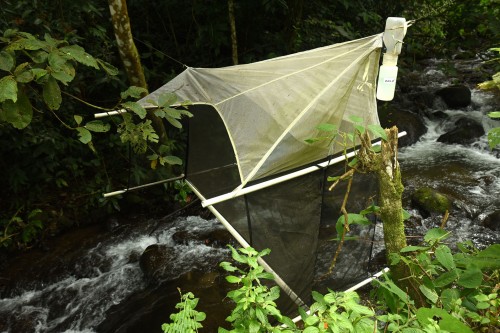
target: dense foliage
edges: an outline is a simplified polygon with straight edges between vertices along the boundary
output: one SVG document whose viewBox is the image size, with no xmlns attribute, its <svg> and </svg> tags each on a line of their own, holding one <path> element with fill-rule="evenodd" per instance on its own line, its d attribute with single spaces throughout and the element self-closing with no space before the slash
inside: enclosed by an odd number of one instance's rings
<svg viewBox="0 0 500 333">
<path fill-rule="evenodd" d="M 96 0 L 77 2 L 69 0 L 2 0 L 0 16 L 1 56 L 0 77 L 2 81 L 0 126 L 1 168 L 3 176 L 0 180 L 0 228 L 2 245 L 23 247 L 38 239 L 37 235 L 54 233 L 62 227 L 91 219 L 93 210 L 100 207 L 113 211 L 120 207 L 118 199 L 102 199 L 102 192 L 167 177 L 180 172 L 174 168 L 158 168 L 152 172 L 150 166 L 167 161 L 172 155 L 181 156 L 185 132 L 171 125 L 166 147 L 145 153 L 153 163 L 133 152 L 122 137 L 136 128 L 122 124 L 121 131 L 93 136 L 91 149 L 79 141 L 88 136 L 86 125 L 95 111 L 85 103 L 109 109 L 123 102 L 119 93 L 127 89 L 126 77 L 121 67 L 107 3 Z M 234 0 L 234 10 L 240 63 L 250 62 L 381 32 L 387 16 L 400 16 L 416 20 L 406 39 L 407 47 L 404 53 L 407 68 L 416 58 L 431 57 L 471 56 L 497 45 L 500 29 L 498 0 L 430 0 L 390 1 L 258 0 L 254 1 Z M 154 90 L 183 69 L 185 65 L 212 67 L 230 65 L 232 61 L 230 31 L 227 2 L 212 0 L 186 2 L 177 0 L 153 1 L 128 0 L 130 19 L 150 90 Z M 14 81 L 27 117 L 11 118 Z M 173 186 L 150 191 L 160 202 L 171 201 L 175 194 Z M 54 56 L 44 59 L 42 54 L 51 48 L 63 51 L 70 47 L 74 56 Z M 23 46 L 7 49 L 15 40 L 24 39 L 32 40 Z M 46 76 L 44 62 L 56 70 Z M 119 125 L 110 120 L 106 125 L 114 129 Z M 87 62 L 86 54 L 99 61 Z M 113 74 L 113 66 L 120 70 Z M 169 114 L 178 116 L 174 110 Z"/>
</svg>

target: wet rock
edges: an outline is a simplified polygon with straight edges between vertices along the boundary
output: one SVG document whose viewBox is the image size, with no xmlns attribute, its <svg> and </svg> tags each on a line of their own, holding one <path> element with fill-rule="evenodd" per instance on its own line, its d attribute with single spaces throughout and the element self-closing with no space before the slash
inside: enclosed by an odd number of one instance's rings
<svg viewBox="0 0 500 333">
<path fill-rule="evenodd" d="M 111 232 L 116 230 L 120 225 L 118 219 L 115 217 L 109 217 L 105 222 L 105 227 L 106 231 Z"/>
<path fill-rule="evenodd" d="M 452 204 L 451 200 L 445 195 L 438 192 L 431 188 L 427 187 L 424 187 L 419 189 L 413 193 L 411 198 L 414 205 L 418 207 L 424 217 L 430 215 L 434 213 L 443 214 L 451 208 Z"/>
<path fill-rule="evenodd" d="M 170 246 L 159 244 L 154 244 L 147 247 L 144 251 L 139 260 L 140 267 L 146 279 L 151 282 L 154 283 L 161 281 L 165 273 L 169 266 L 169 262 L 173 261 L 176 255 L 174 249 Z"/>
<path fill-rule="evenodd" d="M 495 231 L 500 231 L 500 210 L 496 210 L 496 211 L 490 213 L 484 218 L 483 223 L 482 221 L 483 226 Z"/>
<path fill-rule="evenodd" d="M 436 94 L 442 98 L 448 107 L 455 109 L 460 108 L 466 107 L 471 104 L 471 92 L 469 88 L 464 85 L 455 85 L 453 86 L 446 87 L 437 91 Z"/>
<path fill-rule="evenodd" d="M 379 113 L 380 122 L 382 127 L 389 128 L 393 126 L 398 126 L 399 132 L 406 131 L 407 135 L 399 139 L 399 147 L 410 145 L 418 141 L 421 136 L 427 132 L 427 128 L 424 123 L 422 116 L 416 114 L 405 110 L 398 110 L 394 108 L 390 108 L 386 109 L 382 109 Z"/>
<path fill-rule="evenodd" d="M 448 132 L 440 136 L 436 141 L 449 144 L 470 144 L 476 141 L 480 137 L 485 134 L 482 124 L 475 120 L 470 118 L 461 118 L 455 122 L 455 128 Z"/>
</svg>

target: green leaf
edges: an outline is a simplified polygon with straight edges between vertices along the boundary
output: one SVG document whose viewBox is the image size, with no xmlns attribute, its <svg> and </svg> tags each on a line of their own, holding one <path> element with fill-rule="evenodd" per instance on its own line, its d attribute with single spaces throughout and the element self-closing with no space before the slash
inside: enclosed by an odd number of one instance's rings
<svg viewBox="0 0 500 333">
<path fill-rule="evenodd" d="M 28 126 L 31 122 L 33 114 L 32 106 L 27 95 L 23 93 L 20 93 L 16 102 L 9 100 L 5 101 L 2 105 L 4 115 L 3 116 L 4 120 L 12 124 L 12 126 L 18 129 L 22 129 Z"/>
<path fill-rule="evenodd" d="M 362 118 L 358 116 L 352 115 L 348 117 L 349 120 L 355 123 L 361 123 L 363 122 L 363 118 Z"/>
<path fill-rule="evenodd" d="M 417 251 L 425 251 L 429 249 L 429 247 L 424 246 L 420 246 L 410 245 L 405 247 L 400 250 L 401 253 L 405 253 Z"/>
<path fill-rule="evenodd" d="M 76 130 L 78 131 L 79 139 L 82 143 L 86 144 L 90 142 L 92 140 L 92 136 L 90 131 L 85 128 L 81 127 L 77 127 Z"/>
<path fill-rule="evenodd" d="M 427 299 L 429 299 L 434 305 L 437 301 L 439 296 L 438 295 L 435 290 L 433 290 L 429 288 L 424 285 L 420 285 L 419 288 L 420 290 Z"/>
<path fill-rule="evenodd" d="M 497 145 L 500 145 L 500 127 L 497 127 L 490 130 L 489 131 L 487 136 L 490 149 L 494 149 Z"/>
<path fill-rule="evenodd" d="M 374 134 L 376 136 L 381 138 L 382 140 L 387 141 L 387 135 L 385 130 L 381 126 L 376 124 L 372 124 L 367 126 L 368 130 Z"/>
<path fill-rule="evenodd" d="M 80 125 L 83 119 L 83 117 L 78 115 L 74 115 L 74 119 L 77 125 Z"/>
<path fill-rule="evenodd" d="M 141 118 L 139 119 L 144 119 L 146 116 L 147 112 L 139 103 L 135 102 L 129 102 L 131 101 L 122 103 L 122 107 L 126 109 L 130 110 L 136 114 Z"/>
<path fill-rule="evenodd" d="M 17 101 L 18 95 L 18 90 L 17 83 L 13 76 L 9 75 L 4 77 L 0 79 L 0 102 L 7 101 L 5 100 L 10 100 L 15 103 Z"/>
<path fill-rule="evenodd" d="M 170 165 L 182 165 L 182 161 L 179 157 L 170 155 L 168 156 L 164 156 L 160 157 L 160 162 L 163 166 L 166 163 Z"/>
<path fill-rule="evenodd" d="M 430 318 L 431 319 L 437 320 L 439 325 L 440 329 L 445 330 L 451 333 L 473 333 L 472 329 L 458 319 L 447 313 L 444 309 L 434 308 L 431 309 L 422 307 L 417 310 L 416 315 L 417 319 L 421 325 L 425 327 L 429 322 Z"/>
<path fill-rule="evenodd" d="M 338 127 L 337 125 L 327 123 L 323 123 L 316 126 L 316 130 L 317 129 L 321 131 L 329 132 L 333 132 L 337 131 Z"/>
<path fill-rule="evenodd" d="M 448 270 L 452 270 L 456 268 L 453 256 L 449 247 L 445 245 L 439 245 L 436 249 L 435 254 L 436 258 L 442 266 L 443 266 Z"/>
<path fill-rule="evenodd" d="M 458 277 L 456 270 L 453 270 L 446 272 L 438 276 L 433 282 L 436 287 L 441 288 L 446 286 L 455 281 Z"/>
<path fill-rule="evenodd" d="M 108 124 L 106 124 L 99 120 L 94 120 L 87 122 L 84 127 L 90 131 L 95 132 L 105 132 L 109 131 L 110 127 L 110 125 Z"/>
<path fill-rule="evenodd" d="M 53 70 L 51 74 L 51 75 L 59 81 L 66 85 L 73 80 L 76 74 L 76 72 L 73 66 L 69 63 L 65 63 L 57 70 Z"/>
<path fill-rule="evenodd" d="M 49 55 L 46 51 L 40 50 L 39 51 L 31 52 L 29 55 L 30 57 L 35 63 L 40 64 L 45 63 L 48 59 L 48 55 Z"/>
<path fill-rule="evenodd" d="M 428 230 L 425 236 L 424 237 L 424 241 L 428 243 L 434 243 L 440 240 L 446 239 L 449 236 L 449 232 L 443 229 L 439 228 L 433 228 L 429 230 Z"/>
<path fill-rule="evenodd" d="M 182 125 L 177 119 L 167 116 L 166 119 L 171 125 L 179 129 L 183 128 L 182 127 Z"/>
<path fill-rule="evenodd" d="M 43 69 L 35 68 L 31 70 L 34 75 L 36 81 L 48 74 L 47 70 Z"/>
<path fill-rule="evenodd" d="M 354 125 L 355 130 L 361 134 L 364 134 L 366 129 L 365 128 L 364 126 L 358 125 Z"/>
<path fill-rule="evenodd" d="M 95 59 L 97 62 L 101 67 L 108 75 L 113 76 L 118 75 L 119 71 L 116 67 L 100 59 L 95 58 L 97 59 Z"/>
<path fill-rule="evenodd" d="M 43 97 L 46 104 L 51 110 L 58 110 L 62 102 L 61 90 L 55 78 L 48 76 L 48 79 L 43 86 Z"/>
<path fill-rule="evenodd" d="M 49 54 L 48 59 L 49 66 L 54 70 L 52 71 L 58 71 L 62 70 L 62 67 L 66 64 L 67 60 L 68 59 L 63 58 L 57 51 L 54 51 Z"/>
<path fill-rule="evenodd" d="M 158 98 L 158 106 L 161 107 L 168 107 L 176 103 L 178 98 L 174 93 L 170 93 L 168 92 L 161 94 Z"/>
<path fill-rule="evenodd" d="M 226 280 L 230 283 L 237 283 L 241 282 L 241 278 L 235 276 L 229 275 L 230 276 L 226 276 Z"/>
<path fill-rule="evenodd" d="M 405 221 L 409 219 L 410 217 L 411 219 L 411 214 L 407 211 L 404 209 L 402 209 L 403 221 Z"/>
<path fill-rule="evenodd" d="M 63 53 L 65 57 L 74 60 L 87 66 L 92 67 L 96 69 L 100 69 L 99 68 L 97 61 L 81 47 L 77 45 L 72 45 L 68 46 L 62 47 L 58 50 Z"/>
<path fill-rule="evenodd" d="M 318 328 L 313 326 L 308 326 L 310 327 L 305 328 L 303 332 L 304 333 L 318 333 L 320 332 Z"/>
<path fill-rule="evenodd" d="M 349 160 L 348 166 L 352 168 L 358 163 L 358 159 L 359 158 L 355 157 L 350 161 Z"/>
<path fill-rule="evenodd" d="M 457 282 L 460 286 L 467 288 L 476 288 L 480 286 L 483 280 L 483 276 L 481 270 L 475 265 L 469 265 L 471 266 L 467 267 L 465 271 L 460 274 L 459 273 L 459 278 Z"/>
<path fill-rule="evenodd" d="M 488 115 L 489 117 L 494 118 L 500 118 L 500 111 L 492 111 L 494 112 L 489 112 Z"/>
<path fill-rule="evenodd" d="M 460 291 L 455 288 L 451 289 L 445 289 L 441 294 L 441 301 L 445 310 L 449 311 L 455 306 L 456 302 L 460 297 Z"/>
<path fill-rule="evenodd" d="M 141 97 L 142 95 L 147 93 L 147 89 L 140 87 L 134 86 L 130 86 L 128 89 L 121 93 L 121 98 L 124 99 L 131 97 L 137 99 Z"/>
<path fill-rule="evenodd" d="M 0 51 L 0 70 L 6 71 L 10 71 L 14 66 L 15 64 L 15 59 L 10 52 L 4 51 Z"/>
</svg>

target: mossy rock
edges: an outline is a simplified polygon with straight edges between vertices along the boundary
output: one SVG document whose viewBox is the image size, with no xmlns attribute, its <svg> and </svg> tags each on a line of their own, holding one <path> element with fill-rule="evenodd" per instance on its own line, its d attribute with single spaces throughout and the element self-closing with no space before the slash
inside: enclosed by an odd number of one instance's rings
<svg viewBox="0 0 500 333">
<path fill-rule="evenodd" d="M 431 188 L 427 187 L 424 187 L 417 190 L 412 196 L 412 203 L 416 206 L 422 211 L 423 215 L 429 215 L 433 213 L 444 214 L 446 211 L 451 209 L 452 203 L 450 199 L 445 195 L 438 192 Z"/>
</svg>

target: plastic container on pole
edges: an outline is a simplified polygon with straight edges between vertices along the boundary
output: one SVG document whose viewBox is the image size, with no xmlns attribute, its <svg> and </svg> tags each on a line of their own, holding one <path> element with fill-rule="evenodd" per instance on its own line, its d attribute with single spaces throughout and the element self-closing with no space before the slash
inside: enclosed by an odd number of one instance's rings
<svg viewBox="0 0 500 333">
<path fill-rule="evenodd" d="M 386 22 L 385 30 L 383 36 L 384 45 L 386 46 L 386 52 L 383 56 L 383 61 L 379 71 L 379 75 L 377 85 L 377 94 L 376 96 L 378 100 L 386 101 L 390 101 L 394 98 L 398 69 L 397 65 L 398 55 L 401 53 L 402 41 L 406 33 L 407 27 L 405 18 L 393 17 L 389 17 Z"/>
</svg>

